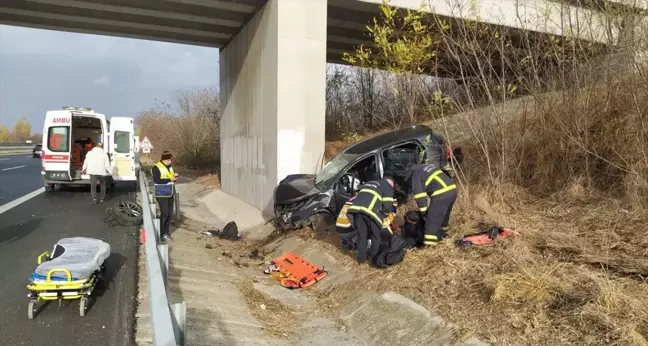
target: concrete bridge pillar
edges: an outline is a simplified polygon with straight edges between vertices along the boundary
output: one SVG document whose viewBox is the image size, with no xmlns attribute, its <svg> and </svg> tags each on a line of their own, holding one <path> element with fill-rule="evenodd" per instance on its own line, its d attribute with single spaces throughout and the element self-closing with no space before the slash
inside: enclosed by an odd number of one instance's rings
<svg viewBox="0 0 648 346">
<path fill-rule="evenodd" d="M 273 214 L 273 192 L 277 182 L 289 174 L 316 172 L 324 152 L 325 114 L 327 0 L 270 0 L 220 53 L 221 141 L 221 185 L 222 191 L 238 198 L 269 214 Z"/>
</svg>

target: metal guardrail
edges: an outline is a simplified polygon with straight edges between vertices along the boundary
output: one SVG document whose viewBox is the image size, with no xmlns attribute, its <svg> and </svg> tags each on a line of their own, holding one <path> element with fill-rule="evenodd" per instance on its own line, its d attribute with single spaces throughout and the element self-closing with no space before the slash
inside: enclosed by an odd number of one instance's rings
<svg viewBox="0 0 648 346">
<path fill-rule="evenodd" d="M 30 150 L 34 148 L 34 145 L 30 145 L 32 146 L 0 146 L 0 151 L 13 150 Z"/>
<path fill-rule="evenodd" d="M 3 142 L 5 143 L 0 143 L 0 147 L 13 146 L 33 146 L 37 144 L 42 144 L 39 142 L 28 143 L 22 142 Z"/>
<path fill-rule="evenodd" d="M 186 306 L 185 302 L 170 304 L 168 294 L 168 245 L 160 243 L 160 221 L 156 215 L 156 205 L 144 172 L 140 171 L 138 181 L 141 197 L 145 238 L 146 270 L 153 339 L 153 344 L 157 346 L 185 346 L 186 317 Z"/>
</svg>

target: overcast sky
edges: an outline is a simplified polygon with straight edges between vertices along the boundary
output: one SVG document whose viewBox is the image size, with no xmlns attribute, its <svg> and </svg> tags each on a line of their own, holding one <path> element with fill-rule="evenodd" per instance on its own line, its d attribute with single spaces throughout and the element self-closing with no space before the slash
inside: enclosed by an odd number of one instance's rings
<svg viewBox="0 0 648 346">
<path fill-rule="evenodd" d="M 0 123 L 11 128 L 18 117 L 26 114 L 35 132 L 41 132 L 42 118 L 47 110 L 59 109 L 64 105 L 90 107 L 109 116 L 132 116 L 153 106 L 156 99 L 166 101 L 173 90 L 184 88 L 214 86 L 218 84 L 218 49 L 167 43 L 5 26 L 0 25 Z"/>
</svg>

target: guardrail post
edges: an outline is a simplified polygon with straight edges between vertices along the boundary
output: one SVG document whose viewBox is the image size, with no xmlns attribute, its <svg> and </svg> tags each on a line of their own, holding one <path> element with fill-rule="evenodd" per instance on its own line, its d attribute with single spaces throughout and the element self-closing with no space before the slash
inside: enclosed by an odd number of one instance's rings
<svg viewBox="0 0 648 346">
<path fill-rule="evenodd" d="M 156 238 L 159 242 L 160 238 L 160 219 L 156 217 L 153 221 L 154 225 L 155 235 L 156 233 Z"/>
<path fill-rule="evenodd" d="M 186 302 L 180 302 L 182 303 L 171 304 L 172 315 L 174 320 L 174 333 L 176 337 L 176 343 L 180 346 L 185 346 L 185 341 L 186 319 Z"/>
<path fill-rule="evenodd" d="M 175 207 L 175 214 L 174 216 L 175 220 L 179 222 L 180 220 L 180 193 L 176 192 L 175 195 L 174 205 Z"/>
</svg>

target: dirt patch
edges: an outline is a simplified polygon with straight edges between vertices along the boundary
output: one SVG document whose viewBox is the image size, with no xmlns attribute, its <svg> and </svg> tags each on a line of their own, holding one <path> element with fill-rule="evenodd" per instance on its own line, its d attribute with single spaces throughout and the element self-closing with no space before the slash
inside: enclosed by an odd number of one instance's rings
<svg viewBox="0 0 648 346">
<path fill-rule="evenodd" d="M 295 312 L 290 308 L 282 304 L 281 302 L 254 288 L 253 281 L 249 279 L 242 279 L 237 284 L 240 291 L 254 317 L 263 324 L 264 330 L 276 337 L 282 337 L 289 338 L 294 332 L 293 316 Z"/>
<path fill-rule="evenodd" d="M 199 176 L 194 182 L 198 184 L 200 184 L 206 187 L 211 189 L 220 188 L 220 176 L 221 175 L 217 174 L 207 173 L 209 174 Z"/>
</svg>

